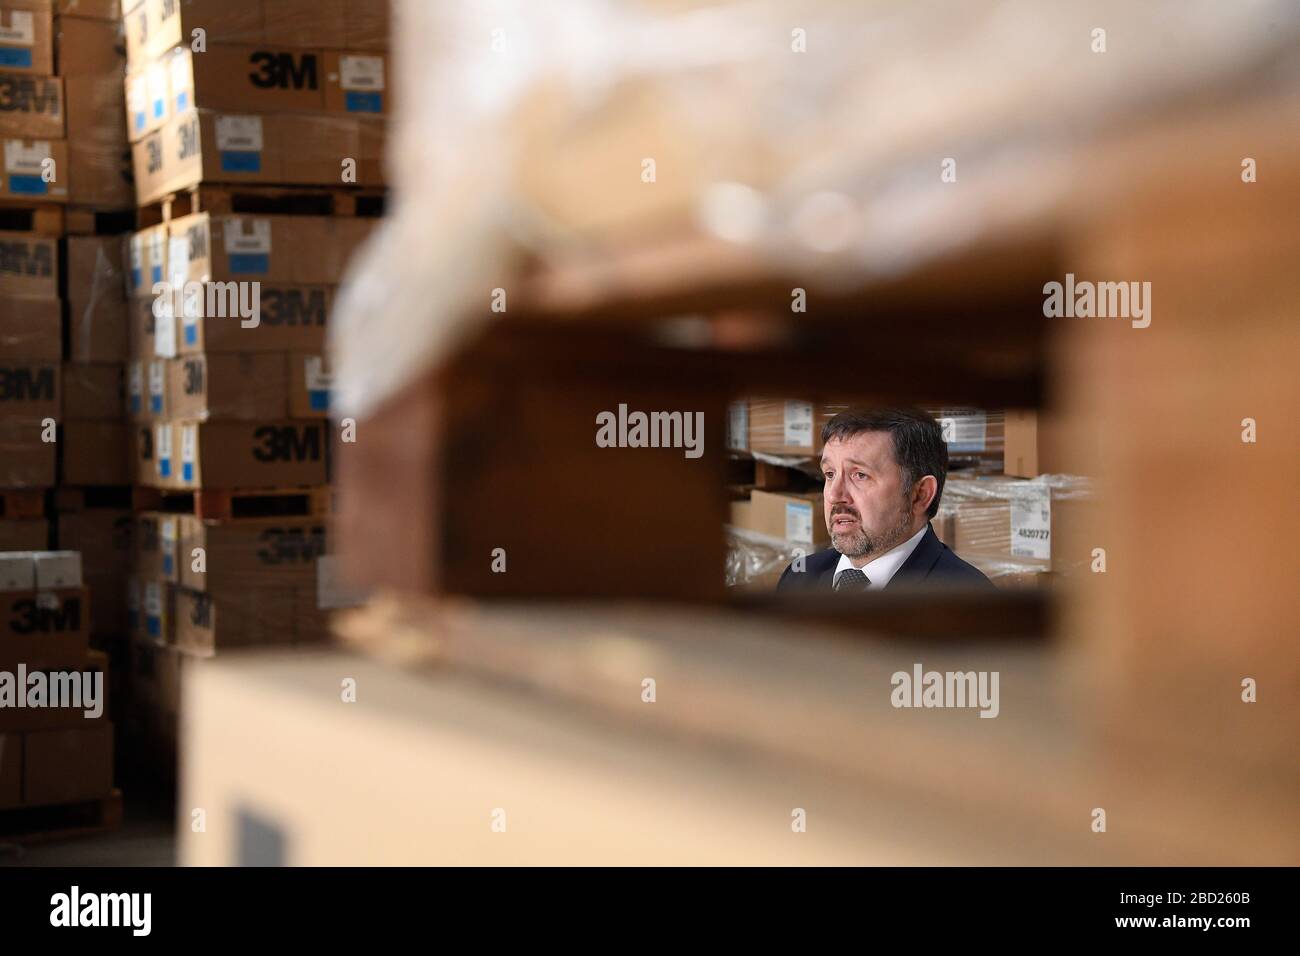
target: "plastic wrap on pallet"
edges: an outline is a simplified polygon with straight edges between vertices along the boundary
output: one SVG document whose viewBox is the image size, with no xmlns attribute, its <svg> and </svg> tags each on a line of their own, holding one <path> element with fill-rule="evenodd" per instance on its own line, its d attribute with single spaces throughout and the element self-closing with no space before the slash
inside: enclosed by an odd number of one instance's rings
<svg viewBox="0 0 1300 956">
<path fill-rule="evenodd" d="M 990 577 L 1046 572 L 1073 573 L 1086 564 L 1091 553 L 1088 540 L 1080 541 L 1090 527 L 1091 507 L 1095 500 L 1094 480 L 1085 476 L 1045 475 L 1031 480 L 1001 477 L 975 479 L 949 478 L 944 488 L 936 526 L 944 540 L 961 557 L 985 571 Z"/>
<path fill-rule="evenodd" d="M 799 555 L 808 555 L 812 550 L 810 546 L 729 525 L 726 526 L 727 546 L 725 580 L 727 587 L 755 587 L 774 586 L 782 571 Z"/>
<path fill-rule="evenodd" d="M 119 362 L 126 358 L 128 343 L 128 317 L 124 281 L 125 241 L 123 236 L 69 236 L 66 241 L 65 271 L 67 275 L 68 331 L 69 358 L 77 362 Z"/>
<path fill-rule="evenodd" d="M 65 77 L 69 197 L 71 203 L 106 209 L 126 209 L 134 204 L 133 176 L 130 147 L 120 118 L 124 111 L 124 96 L 121 74 L 80 74 Z"/>
<path fill-rule="evenodd" d="M 599 248 L 603 240 L 696 224 L 701 232 L 810 277 L 863 279 L 902 270 L 1055 212 L 1074 188 L 1078 149 L 1096 129 L 1229 79 L 1286 49 L 1300 29 L 1300 6 L 1280 0 L 1253 5 L 1248 16 L 1211 2 L 1099 0 L 1089 8 L 1094 21 L 1117 34 L 1160 37 L 1160 43 L 1109 49 L 1103 82 L 1097 82 L 1097 57 L 1070 6 L 1015 0 L 964 3 L 869 0 L 742 0 L 706 5 L 578 0 L 560 6 L 507 0 L 465 4 L 402 0 L 395 7 L 396 142 L 389 155 L 397 194 L 394 214 L 355 269 L 337 327 L 341 410 L 363 416 L 492 320 L 492 289 L 509 289 L 520 263 Z M 936 193 L 942 159 L 978 155 L 961 173 L 961 188 Z"/>
</svg>

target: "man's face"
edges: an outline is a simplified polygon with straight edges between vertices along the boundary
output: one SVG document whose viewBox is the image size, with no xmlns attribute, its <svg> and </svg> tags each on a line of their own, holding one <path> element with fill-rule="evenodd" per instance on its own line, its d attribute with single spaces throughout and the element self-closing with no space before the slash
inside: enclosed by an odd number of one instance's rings
<svg viewBox="0 0 1300 956">
<path fill-rule="evenodd" d="M 864 432 L 846 439 L 833 438 L 824 447 L 821 464 L 825 480 L 824 497 L 825 518 L 832 542 L 837 550 L 850 558 L 865 557 L 874 558 L 900 544 L 916 532 L 911 488 L 906 486 L 903 472 L 894 457 L 893 438 L 889 432 Z"/>
</svg>

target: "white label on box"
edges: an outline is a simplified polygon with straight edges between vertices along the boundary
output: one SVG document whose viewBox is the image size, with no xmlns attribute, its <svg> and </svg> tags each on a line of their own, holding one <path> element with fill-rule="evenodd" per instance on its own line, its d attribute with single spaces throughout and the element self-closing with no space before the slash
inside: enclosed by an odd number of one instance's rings
<svg viewBox="0 0 1300 956">
<path fill-rule="evenodd" d="M 128 383 L 128 392 L 130 398 L 143 399 L 143 362 L 133 362 L 129 364 Z"/>
<path fill-rule="evenodd" d="M 35 577 L 34 556 L 32 552 L 0 552 L 0 591 L 25 591 L 33 589 L 35 585 Z"/>
<path fill-rule="evenodd" d="M 149 361 L 149 391 L 151 397 L 155 397 L 162 398 L 165 391 L 165 363 L 159 360 Z"/>
<path fill-rule="evenodd" d="M 152 580 L 145 582 L 143 599 L 144 609 L 147 616 L 152 617 L 162 617 L 162 586 L 160 582 Z"/>
<path fill-rule="evenodd" d="M 1045 485 L 1026 485 L 1015 488 L 1010 503 L 1011 551 L 1012 556 L 1046 560 L 1051 559 L 1051 490 Z"/>
<path fill-rule="evenodd" d="M 325 369 L 323 357 L 317 356 L 307 356 L 305 360 L 305 383 L 308 391 L 328 390 L 332 388 L 333 373 Z"/>
<path fill-rule="evenodd" d="M 144 254 L 143 237 L 139 235 L 133 235 L 129 243 L 130 260 L 131 268 L 138 271 L 143 269 L 144 261 Z"/>
<path fill-rule="evenodd" d="M 796 542 L 812 544 L 813 539 L 813 509 L 811 503 L 799 503 L 791 502 L 786 504 L 785 515 L 785 539 Z"/>
<path fill-rule="evenodd" d="M 160 314 L 155 316 L 154 343 L 154 353 L 165 358 L 171 358 L 177 355 L 176 319 L 172 302 L 169 296 L 160 310 Z M 154 391 L 154 366 L 163 363 L 151 363 L 150 370 L 151 393 L 162 396 L 161 388 Z"/>
<path fill-rule="evenodd" d="M 148 69 L 146 77 L 148 102 L 155 118 L 160 118 L 164 115 L 165 107 L 168 96 L 168 76 L 165 67 L 160 63 L 156 63 Z"/>
<path fill-rule="evenodd" d="M 15 10 L 9 10 L 9 22 L 7 26 L 0 24 L 0 43 L 14 45 L 33 46 L 35 42 L 35 29 L 33 13 Z"/>
<path fill-rule="evenodd" d="M 148 246 L 151 269 L 157 269 L 160 276 L 165 276 L 164 262 L 166 251 L 166 235 L 164 230 L 156 230 L 148 236 Z"/>
<path fill-rule="evenodd" d="M 60 604 L 58 596 L 51 592 L 43 591 L 36 594 L 35 603 L 38 608 L 46 610 L 58 610 Z"/>
<path fill-rule="evenodd" d="M 748 403 L 744 401 L 730 403 L 728 411 L 727 445 L 728 449 L 743 450 L 747 449 L 749 430 Z"/>
<path fill-rule="evenodd" d="M 941 428 L 942 436 L 950 452 L 982 452 L 986 450 L 987 442 L 987 415 L 981 412 L 943 417 L 938 419 Z"/>
<path fill-rule="evenodd" d="M 187 236 L 170 237 L 168 245 L 168 274 L 173 287 L 183 287 L 188 278 L 189 272 L 189 241 Z"/>
<path fill-rule="evenodd" d="M 197 442 L 196 425 L 190 424 L 182 427 L 181 458 L 182 465 L 188 464 L 193 465 L 196 460 L 196 450 Z"/>
<path fill-rule="evenodd" d="M 224 232 L 224 247 L 227 255 L 246 254 L 269 254 L 271 250 L 271 224 L 269 220 L 261 219 L 248 220 L 231 218 L 226 220 Z"/>
<path fill-rule="evenodd" d="M 172 94 L 189 88 L 191 84 L 190 51 L 184 48 L 180 48 L 173 54 L 169 65 Z"/>
<path fill-rule="evenodd" d="M 37 552 L 34 557 L 35 573 L 35 585 L 37 589 L 81 587 L 82 581 L 81 554 L 76 551 L 52 551 L 48 552 Z"/>
<path fill-rule="evenodd" d="M 783 444 L 811 448 L 813 444 L 813 407 L 811 403 L 786 401 L 784 405 L 784 413 Z"/>
<path fill-rule="evenodd" d="M 49 141 L 35 141 L 29 146 L 24 144 L 22 140 L 6 140 L 4 147 L 5 172 L 11 174 L 40 176 L 44 170 L 43 162 L 50 158 L 51 147 Z"/>
<path fill-rule="evenodd" d="M 168 472 L 162 476 L 167 478 L 170 473 L 170 460 L 172 453 L 171 428 L 169 423 L 163 422 L 155 425 L 155 455 L 158 471 L 162 473 L 165 465 Z"/>
<path fill-rule="evenodd" d="M 341 55 L 339 61 L 340 85 L 343 90 L 372 91 L 380 91 L 384 89 L 384 58 L 377 56 Z"/>
<path fill-rule="evenodd" d="M 173 517 L 166 517 L 160 523 L 160 530 L 161 550 L 164 561 L 164 572 L 170 574 L 174 569 L 176 558 L 177 530 L 177 520 Z M 182 455 L 184 455 L 184 439 L 182 445 Z"/>
<path fill-rule="evenodd" d="M 218 151 L 227 151 L 260 152 L 263 148 L 263 129 L 261 116 L 235 115 L 217 115 L 215 119 L 215 133 Z"/>
</svg>

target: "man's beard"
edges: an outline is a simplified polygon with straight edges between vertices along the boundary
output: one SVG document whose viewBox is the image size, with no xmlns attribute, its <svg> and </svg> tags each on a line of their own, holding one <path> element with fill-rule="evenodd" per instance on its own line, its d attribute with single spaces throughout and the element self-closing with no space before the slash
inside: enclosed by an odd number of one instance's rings
<svg viewBox="0 0 1300 956">
<path fill-rule="evenodd" d="M 858 528 L 845 532 L 831 532 L 831 540 L 834 547 L 842 554 L 851 558 L 870 556 L 874 559 L 902 543 L 910 536 L 912 517 L 908 501 L 904 500 L 902 509 L 898 512 L 896 524 L 882 532 L 874 535 L 868 532 L 863 525 L 861 515 L 853 509 L 846 507 L 838 507 L 832 510 L 832 521 L 837 514 L 850 514 L 859 520 Z"/>
</svg>

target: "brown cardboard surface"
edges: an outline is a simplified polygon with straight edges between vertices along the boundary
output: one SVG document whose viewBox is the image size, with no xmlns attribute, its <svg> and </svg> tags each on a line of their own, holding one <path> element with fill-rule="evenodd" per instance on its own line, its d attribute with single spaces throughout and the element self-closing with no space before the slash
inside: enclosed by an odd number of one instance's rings
<svg viewBox="0 0 1300 956">
<path fill-rule="evenodd" d="M 110 362 L 119 363 L 126 359 L 128 346 L 128 320 L 124 284 L 125 243 L 122 236 L 69 236 L 66 240 L 66 256 L 69 358 L 78 363 Z"/>
<path fill-rule="evenodd" d="M 58 76 L 30 75 L 18 72 L 0 71 L 0 136 L 39 139 L 61 139 L 65 136 L 63 80 Z"/>
<path fill-rule="evenodd" d="M 186 516 L 161 512 L 141 512 L 135 515 L 132 568 L 140 577 L 174 583 L 180 581 L 181 556 L 180 545 L 181 524 Z"/>
<path fill-rule="evenodd" d="M 0 328 L 0 364 L 13 361 L 54 362 L 61 358 L 61 311 L 59 299 L 4 296 L 0 298 L 0 314 L 4 314 L 4 321 Z"/>
<path fill-rule="evenodd" d="M 231 522 L 205 521 L 193 516 L 181 516 L 179 524 L 180 583 L 191 590 L 236 593 L 243 588 L 315 586 L 316 559 L 326 552 L 327 526 L 322 518 L 297 517 Z M 203 548 L 205 571 L 196 571 L 191 556 L 195 548 Z"/>
<path fill-rule="evenodd" d="M 171 416 L 199 421 L 233 419 L 276 419 L 288 414 L 289 402 L 285 353 L 251 353 L 233 352 L 189 355 L 168 361 L 168 389 L 167 406 Z"/>
<path fill-rule="evenodd" d="M 326 483 L 326 447 L 329 437 L 325 423 L 278 420 L 247 422 L 176 422 L 174 437 L 176 487 L 195 488 L 242 489 L 321 485 Z"/>
<path fill-rule="evenodd" d="M 48 518 L 36 518 L 16 519 L 7 517 L 0 521 L 0 551 L 22 551 L 45 550 L 50 547 Z"/>
<path fill-rule="evenodd" d="M 241 319 L 234 317 L 212 317 L 185 315 L 181 318 L 179 352 L 185 354 L 227 352 L 322 352 L 325 346 L 327 318 L 332 307 L 334 295 L 334 287 L 322 285 L 301 286 L 274 282 L 262 282 L 260 288 L 260 311 L 258 325 L 244 328 Z"/>
<path fill-rule="evenodd" d="M 106 796 L 112 790 L 113 752 L 113 727 L 105 717 L 90 727 L 32 732 L 25 735 L 24 754 L 24 804 L 34 806 L 77 802 Z"/>
<path fill-rule="evenodd" d="M 0 420 L 0 488 L 34 488 L 51 487 L 55 484 L 57 442 L 42 442 L 43 427 L 39 421 L 24 421 Z"/>
<path fill-rule="evenodd" d="M 1082 422 L 1078 418 L 1024 410 L 1008 410 L 1005 415 L 1005 459 L 1004 470 L 1006 474 L 1029 478 L 1042 474 L 1097 474 L 1102 467 L 1099 428 Z"/>
<path fill-rule="evenodd" d="M 830 540 L 825 524 L 821 492 L 814 492 L 799 494 L 756 490 L 751 495 L 747 529 L 759 533 L 819 549 L 829 546 Z M 799 533 L 805 529 L 811 534 Z"/>
<path fill-rule="evenodd" d="M 0 669 L 9 669 L 21 662 L 30 668 L 72 666 L 78 665 L 85 659 L 90 622 L 89 608 L 90 596 L 86 588 L 39 592 L 0 592 Z"/>
<path fill-rule="evenodd" d="M 841 410 L 843 406 L 767 399 L 750 399 L 749 407 L 750 450 L 767 454 L 812 457 L 820 456 L 822 446 L 820 434 L 823 424 L 837 412 Z M 797 412 L 811 407 L 811 420 L 802 431 L 803 441 L 788 440 L 785 422 L 788 416 L 792 427 L 798 417 Z"/>
<path fill-rule="evenodd" d="M 55 44 L 59 75 L 66 77 L 74 75 L 99 75 L 112 74 L 119 78 L 126 66 L 125 37 L 121 20 L 112 21 L 81 16 L 60 16 L 55 22 Z"/>
<path fill-rule="evenodd" d="M 201 592 L 180 588 L 176 595 L 177 624 L 176 629 L 177 648 L 195 656 L 206 657 L 234 647 L 292 643 L 295 638 L 295 592 L 294 588 L 260 587 L 232 592 Z"/>
<path fill-rule="evenodd" d="M 122 3 L 118 0 L 55 0 L 54 9 L 57 14 L 79 17 L 114 21 L 120 22 L 123 14 Z"/>
<path fill-rule="evenodd" d="M 57 363 L 10 362 L 0 366 L 0 418 L 32 420 L 38 421 L 47 417 L 58 419 L 61 412 L 60 367 Z"/>
<path fill-rule="evenodd" d="M 128 43 L 128 55 L 134 58 L 141 54 L 154 59 L 181 42 L 189 42 L 193 29 L 202 28 L 206 31 L 209 42 L 250 43 L 263 39 L 263 4 L 257 0 L 243 0 L 235 4 L 227 0 L 144 0 L 143 4 L 147 17 L 147 31 L 143 45 Z"/>
<path fill-rule="evenodd" d="M 61 483 L 70 486 L 119 486 L 131 483 L 130 448 L 130 425 L 121 421 L 85 421 L 67 420 L 61 426 L 61 442 L 62 464 Z"/>
<path fill-rule="evenodd" d="M 350 49 L 386 51 L 389 47 L 390 17 L 389 4 L 369 2 L 371 0 L 345 0 L 346 34 L 346 41 L 343 45 Z"/>
<path fill-rule="evenodd" d="M 330 285 L 339 282 L 349 260 L 374 227 L 373 220 L 346 217 L 269 215 L 214 215 L 198 213 L 171 221 L 170 237 L 189 239 L 188 281 L 249 281 L 306 285 Z M 168 273 L 176 274 L 174 265 Z"/>
<path fill-rule="evenodd" d="M 129 510 L 117 508 L 87 508 L 77 512 L 60 513 L 57 518 L 57 541 L 59 549 L 79 551 L 82 556 L 83 574 L 88 577 L 128 568 L 133 558 L 133 539 L 134 517 Z M 97 602 L 102 596 L 93 589 Z"/>
<path fill-rule="evenodd" d="M 54 71 L 53 17 L 49 4 L 35 0 L 4 0 L 0 6 L 0 49 L 6 56 L 5 68 L 35 75 L 51 75 Z"/>
<path fill-rule="evenodd" d="M 104 209 L 124 209 L 133 206 L 135 196 L 130 148 L 125 129 L 119 122 L 106 122 L 106 117 L 121 116 L 125 108 L 124 94 L 120 76 L 116 74 L 85 74 L 65 77 L 65 95 L 69 172 L 69 202 Z"/>
<path fill-rule="evenodd" d="M 347 5 L 345 0 L 278 0 L 263 3 L 264 29 L 266 38 L 270 41 L 311 47 L 344 48 L 348 46 L 347 23 Z"/>
<path fill-rule="evenodd" d="M 84 364 L 64 363 L 62 367 L 62 420 L 117 421 L 123 418 L 125 398 L 125 373 L 123 364 Z"/>
<path fill-rule="evenodd" d="M 142 363 L 153 360 L 156 356 L 156 318 L 153 313 L 153 300 L 133 297 L 126 302 L 125 308 L 127 313 L 129 354 L 130 362 Z M 131 372 L 128 366 L 128 399 L 130 398 Z M 147 411 L 142 402 L 136 411 L 142 414 Z M 142 370 L 140 379 L 143 396 L 144 381 Z"/>
<path fill-rule="evenodd" d="M 0 232 L 0 294 L 51 299 L 57 299 L 59 295 L 59 261 L 57 240 L 23 233 Z"/>
<path fill-rule="evenodd" d="M 21 805 L 22 798 L 23 744 L 22 735 L 17 733 L 1 733 L 0 738 L 0 809 L 7 809 Z"/>
<path fill-rule="evenodd" d="M 310 112 L 325 109 L 325 60 L 320 49 L 301 49 L 308 44 L 304 41 L 292 46 L 210 44 L 206 52 L 194 53 L 182 46 L 168 55 L 168 69 L 171 82 L 170 108 L 173 115 L 191 107 L 238 113 Z"/>
<path fill-rule="evenodd" d="M 32 201 L 62 203 L 70 201 L 71 168 L 69 162 L 68 144 L 64 140 L 8 139 L 0 147 L 3 163 L 0 167 L 0 198 L 26 202 Z"/>
</svg>

